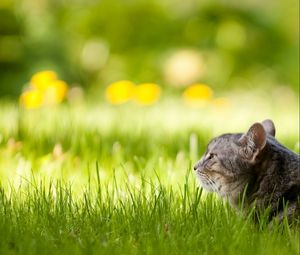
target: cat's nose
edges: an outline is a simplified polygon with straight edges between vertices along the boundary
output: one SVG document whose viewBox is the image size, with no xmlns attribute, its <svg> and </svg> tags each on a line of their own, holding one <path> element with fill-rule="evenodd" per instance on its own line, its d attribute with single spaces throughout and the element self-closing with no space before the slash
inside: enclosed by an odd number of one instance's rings
<svg viewBox="0 0 300 255">
<path fill-rule="evenodd" d="M 200 169 L 198 168 L 202 166 L 202 159 L 200 159 L 194 166 L 193 168 L 195 172 L 197 169 Z"/>
</svg>

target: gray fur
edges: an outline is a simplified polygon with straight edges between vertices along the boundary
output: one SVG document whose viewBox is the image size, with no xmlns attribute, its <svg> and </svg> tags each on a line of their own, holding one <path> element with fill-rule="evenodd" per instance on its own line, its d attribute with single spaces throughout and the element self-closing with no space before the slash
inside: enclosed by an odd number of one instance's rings
<svg viewBox="0 0 300 255">
<path fill-rule="evenodd" d="M 245 134 L 225 134 L 215 138 L 208 144 L 207 150 L 200 160 L 194 168 L 202 186 L 209 191 L 216 192 L 222 197 L 228 199 L 233 206 L 238 208 L 243 196 L 245 209 L 255 207 L 257 212 L 261 211 L 267 208 L 270 208 L 270 221 L 275 215 L 280 222 L 283 218 L 285 206 L 286 208 L 286 214 L 289 220 L 293 218 L 300 218 L 300 157 L 279 143 L 275 138 L 275 126 L 271 120 L 266 120 L 261 123 L 254 123 Z"/>
</svg>

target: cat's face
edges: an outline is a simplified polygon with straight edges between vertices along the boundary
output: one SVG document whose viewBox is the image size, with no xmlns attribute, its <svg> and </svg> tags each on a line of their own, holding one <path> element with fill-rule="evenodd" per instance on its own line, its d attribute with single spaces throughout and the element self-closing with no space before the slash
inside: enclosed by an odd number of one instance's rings
<svg viewBox="0 0 300 255">
<path fill-rule="evenodd" d="M 220 196 L 225 196 L 233 192 L 242 185 L 245 181 L 247 171 L 245 163 L 242 156 L 240 154 L 241 146 L 237 143 L 242 134 L 227 134 L 215 138 L 208 144 L 206 152 L 195 166 L 194 168 L 202 186 L 207 190 L 213 192 L 217 192 Z"/>
<path fill-rule="evenodd" d="M 269 130 L 269 120 L 262 123 L 256 123 L 252 125 L 248 132 L 244 134 L 226 134 L 215 138 L 208 144 L 206 152 L 196 164 L 194 168 L 202 186 L 207 190 L 212 192 L 216 192 L 223 197 L 228 196 L 233 196 L 242 191 L 250 179 L 253 173 L 253 166 L 256 162 L 258 156 L 265 146 L 267 134 L 271 135 L 275 135 L 275 130 Z"/>
</svg>

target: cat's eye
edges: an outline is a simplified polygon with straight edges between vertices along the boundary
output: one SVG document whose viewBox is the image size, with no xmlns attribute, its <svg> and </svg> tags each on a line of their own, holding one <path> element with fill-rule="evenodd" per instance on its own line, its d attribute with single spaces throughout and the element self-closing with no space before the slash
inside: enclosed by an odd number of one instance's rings
<svg viewBox="0 0 300 255">
<path fill-rule="evenodd" d="M 216 155 L 212 153 L 210 153 L 208 157 L 209 160 L 214 158 Z"/>
</svg>

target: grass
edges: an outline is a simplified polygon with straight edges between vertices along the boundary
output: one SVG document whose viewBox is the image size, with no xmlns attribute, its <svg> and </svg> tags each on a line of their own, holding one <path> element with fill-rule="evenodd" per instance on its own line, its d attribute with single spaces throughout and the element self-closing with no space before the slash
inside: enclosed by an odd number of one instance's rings
<svg viewBox="0 0 300 255">
<path fill-rule="evenodd" d="M 227 110 L 215 108 L 193 109 L 182 105 L 176 100 L 162 102 L 154 106 L 141 108 L 132 105 L 113 107 L 103 104 L 82 104 L 70 106 L 65 105 L 54 108 L 26 111 L 11 103 L 1 103 L 0 112 L 0 224 L 0 254 L 264 254 L 300 254 L 298 226 L 276 225 L 271 229 L 267 227 L 263 217 L 258 225 L 253 224 L 251 217 L 245 218 L 238 214 L 225 202 L 199 188 L 191 169 L 192 165 L 203 152 L 210 138 L 220 133 L 246 130 L 252 122 L 270 117 L 274 119 L 280 141 L 293 150 L 298 150 L 297 105 L 292 105 L 288 114 L 284 109 L 271 107 L 271 100 L 264 109 L 235 106 Z"/>
<path fill-rule="evenodd" d="M 72 187 L 58 182 L 45 189 L 44 183 L 40 183 L 38 187 L 31 183 L 20 193 L 16 192 L 7 197 L 2 189 L 0 198 L 1 210 L 0 229 L 1 227 L 0 250 L 1 254 L 54 254 L 220 254 L 246 254 L 297 254 L 299 250 L 299 232 L 286 226 L 277 226 L 270 230 L 263 224 L 256 226 L 249 220 L 242 219 L 233 212 L 228 205 L 221 202 L 211 195 L 201 200 L 202 189 L 191 187 L 185 183 L 180 192 L 176 192 L 170 187 L 143 181 L 140 189 L 130 185 L 122 191 L 117 184 L 113 192 L 107 189 L 103 191 L 100 182 L 98 188 L 92 191 L 88 188 L 76 200 L 72 195 Z"/>
</svg>

